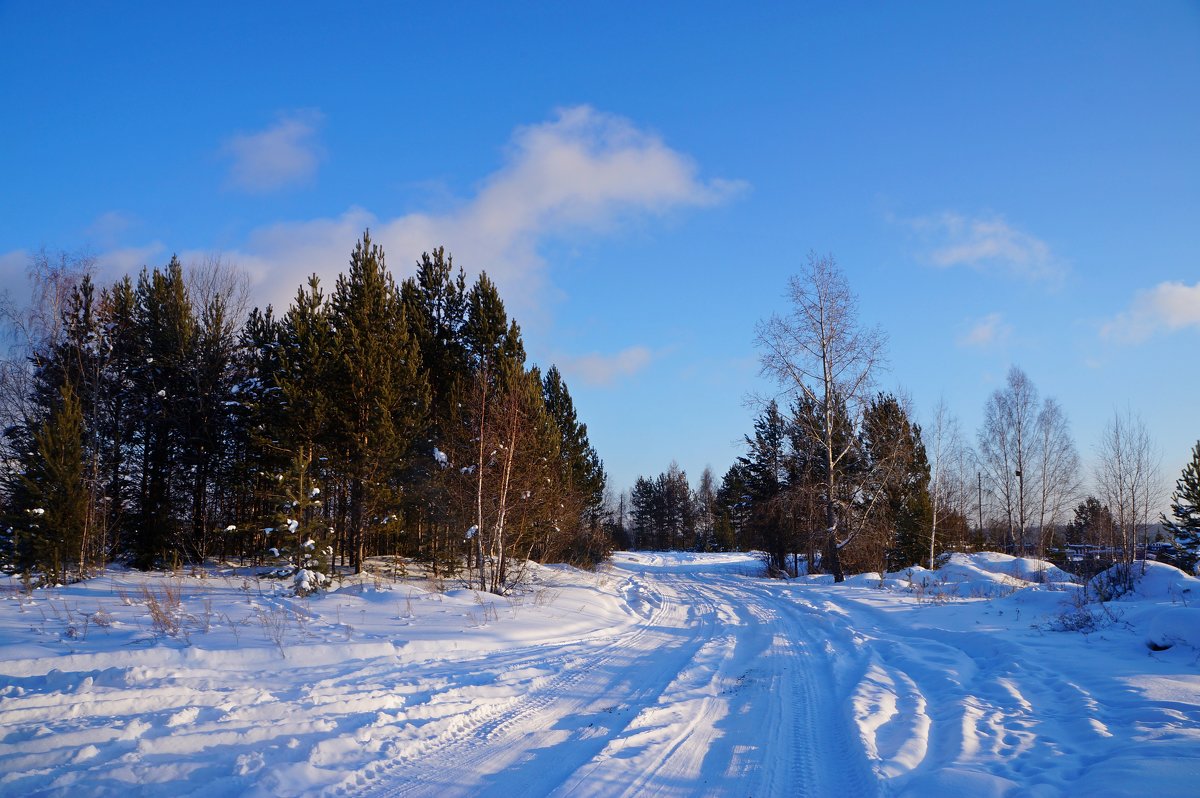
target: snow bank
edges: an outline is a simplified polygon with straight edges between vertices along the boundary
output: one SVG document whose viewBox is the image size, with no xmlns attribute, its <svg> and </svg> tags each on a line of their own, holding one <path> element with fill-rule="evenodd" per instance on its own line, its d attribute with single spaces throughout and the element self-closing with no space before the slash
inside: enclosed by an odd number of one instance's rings
<svg viewBox="0 0 1200 798">
<path fill-rule="evenodd" d="M 948 563 L 969 563 L 978 569 L 1001 575 L 1010 576 L 1028 582 L 1041 583 L 1046 582 L 1051 583 L 1074 582 L 1073 576 L 1047 561 L 1038 559 L 1018 557 L 995 552 L 980 552 L 972 554 L 952 554 Z"/>
<path fill-rule="evenodd" d="M 1200 580 L 1169 564 L 1153 561 L 1145 561 L 1133 564 L 1133 589 L 1125 598 L 1130 601 L 1135 598 L 1184 602 L 1200 600 Z M 1118 567 L 1114 566 L 1098 578 L 1115 579 Z"/>
<path fill-rule="evenodd" d="M 954 553 L 935 571 L 917 565 L 897 572 L 888 573 L 882 580 L 877 573 L 862 574 L 846 581 L 850 584 L 860 584 L 943 598 L 998 598 L 1035 585 L 1064 585 L 1073 582 L 1073 576 L 1044 560 L 1016 557 L 994 552 L 980 552 L 971 554 Z"/>
<path fill-rule="evenodd" d="M 1200 607 L 1168 607 L 1154 614 L 1149 621 L 1145 637 L 1147 645 L 1154 650 L 1165 650 L 1180 644 L 1185 645 L 1200 651 Z"/>
</svg>

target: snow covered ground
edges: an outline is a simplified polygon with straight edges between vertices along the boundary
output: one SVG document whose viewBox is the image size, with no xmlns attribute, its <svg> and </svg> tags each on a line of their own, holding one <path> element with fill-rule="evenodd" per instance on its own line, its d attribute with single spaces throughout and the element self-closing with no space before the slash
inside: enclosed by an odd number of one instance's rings
<svg viewBox="0 0 1200 798">
<path fill-rule="evenodd" d="M 941 570 L 858 576 L 836 587 L 820 576 L 785 582 L 762 579 L 749 555 L 618 553 L 609 567 L 593 575 L 562 567 L 536 567 L 531 587 L 518 597 L 497 597 L 447 585 L 371 579 L 308 598 L 289 597 L 285 584 L 230 570 L 210 572 L 205 578 L 113 571 L 84 584 L 23 594 L 10 582 L 0 601 L 0 795 L 379 795 L 443 796 L 946 795 L 1200 795 L 1200 581 L 1154 563 L 1135 593 L 1100 609 L 1076 606 L 1078 587 L 1036 562 L 992 554 L 957 556 Z"/>
</svg>

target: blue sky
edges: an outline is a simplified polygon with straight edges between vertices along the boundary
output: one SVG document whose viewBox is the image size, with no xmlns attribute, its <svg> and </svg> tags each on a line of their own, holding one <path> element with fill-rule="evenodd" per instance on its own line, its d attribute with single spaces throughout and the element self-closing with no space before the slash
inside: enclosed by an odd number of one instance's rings
<svg viewBox="0 0 1200 798">
<path fill-rule="evenodd" d="M 1014 363 L 1065 407 L 1086 462 L 1115 408 L 1140 412 L 1162 452 L 1164 485 L 1173 485 L 1200 427 L 1200 3 L 1109 3 L 728 3 L 352 4 L 346 9 L 317 3 L 91 4 L 0 2 L 0 283 L 17 290 L 29 252 L 41 247 L 94 252 L 104 274 L 218 253 L 251 272 L 258 302 L 285 303 L 308 272 L 334 277 L 363 228 L 370 225 L 402 278 L 422 251 L 443 244 L 472 275 L 482 268 L 497 278 L 534 361 L 559 364 L 618 489 L 677 460 L 694 479 L 707 464 L 721 477 L 753 420 L 746 394 L 763 391 L 753 342 L 755 322 L 783 308 L 785 283 L 810 251 L 835 254 L 860 300 L 862 320 L 889 333 L 890 368 L 879 385 L 908 393 L 923 418 L 943 396 L 972 439 L 985 401 Z"/>
</svg>

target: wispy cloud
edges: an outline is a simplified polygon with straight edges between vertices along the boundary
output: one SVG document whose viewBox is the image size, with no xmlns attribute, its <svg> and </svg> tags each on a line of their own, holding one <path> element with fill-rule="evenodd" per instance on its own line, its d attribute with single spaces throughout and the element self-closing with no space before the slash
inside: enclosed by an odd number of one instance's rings
<svg viewBox="0 0 1200 798">
<path fill-rule="evenodd" d="M 121 211 L 113 210 L 104 213 L 97 217 L 85 230 L 85 234 L 101 246 L 107 247 L 112 246 L 137 223 L 137 219 L 132 215 Z"/>
<path fill-rule="evenodd" d="M 1138 292 L 1129 308 L 1102 326 L 1101 333 L 1103 338 L 1134 343 L 1144 341 L 1159 331 L 1174 331 L 1190 327 L 1200 328 L 1200 282 L 1190 285 L 1180 282 L 1163 282 L 1151 289 Z"/>
<path fill-rule="evenodd" d="M 115 280 L 126 274 L 136 274 L 143 266 L 156 267 L 164 266 L 169 258 L 167 247 L 161 242 L 155 241 L 145 245 L 118 248 L 105 251 L 96 257 L 95 262 L 96 273 L 104 280 Z"/>
<path fill-rule="evenodd" d="M 1000 216 L 968 217 L 958 213 L 948 212 L 903 221 L 924 240 L 923 258 L 938 268 L 968 267 L 983 273 L 999 274 L 1048 283 L 1059 283 L 1066 275 L 1068 268 L 1052 251 L 1046 242 L 1013 226 Z"/>
<path fill-rule="evenodd" d="M 644 346 L 636 345 L 611 355 L 604 355 L 596 353 L 575 357 L 560 358 L 559 366 L 568 377 L 577 377 L 586 384 L 598 386 L 610 385 L 618 379 L 634 375 L 648 366 L 653 358 L 652 352 Z"/>
<path fill-rule="evenodd" d="M 317 130 L 323 118 L 322 114 L 315 110 L 304 110 L 281 115 L 275 123 L 264 130 L 252 133 L 239 133 L 227 139 L 220 152 L 231 161 L 228 182 L 229 187 L 252 193 L 265 193 L 308 182 L 314 177 L 320 160 L 320 150 L 316 140 Z"/>
<path fill-rule="evenodd" d="M 724 202 L 743 188 L 740 182 L 701 179 L 694 161 L 667 146 L 658 135 L 638 128 L 624 118 L 583 106 L 560 109 L 550 121 L 517 129 L 508 146 L 504 164 L 482 181 L 476 193 L 444 213 L 415 213 L 393 218 L 379 218 L 366 209 L 353 207 L 336 217 L 272 225 L 254 231 L 239 251 L 226 251 L 225 256 L 250 271 L 260 299 L 284 308 L 307 275 L 316 273 L 328 280 L 344 269 L 354 243 L 366 226 L 389 255 L 391 267 L 403 275 L 422 252 L 443 244 L 470 273 L 487 270 L 516 311 L 533 312 L 542 302 L 545 265 L 537 250 L 542 242 L 553 237 L 589 231 L 607 231 L 624 220 Z"/>
<path fill-rule="evenodd" d="M 6 294 L 16 297 L 23 297 L 28 291 L 27 269 L 29 260 L 29 253 L 25 250 L 18 249 L 0 254 L 0 299 Z"/>
<path fill-rule="evenodd" d="M 1001 313 L 990 313 L 975 323 L 968 332 L 958 338 L 959 346 L 977 348 L 984 348 L 1004 342 L 1011 333 L 1012 327 L 1004 321 Z"/>
</svg>

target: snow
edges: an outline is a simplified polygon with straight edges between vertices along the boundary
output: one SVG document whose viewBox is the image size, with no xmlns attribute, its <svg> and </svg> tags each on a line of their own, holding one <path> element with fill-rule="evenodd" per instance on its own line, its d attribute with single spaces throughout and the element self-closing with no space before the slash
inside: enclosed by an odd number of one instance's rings
<svg viewBox="0 0 1200 798">
<path fill-rule="evenodd" d="M 0 795 L 129 793 L 152 796 L 319 795 L 720 795 L 973 796 L 1192 795 L 1200 769 L 1200 580 L 1151 562 L 1127 595 L 1098 609 L 1086 631 L 1064 631 L 1063 617 L 1081 611 L 1081 589 L 1042 563 L 994 554 L 956 555 L 940 568 L 855 576 L 838 586 L 822 575 L 769 581 L 753 555 L 619 552 L 597 573 L 530 564 L 530 583 L 509 597 L 480 593 L 454 579 L 396 581 L 383 572 L 335 581 L 309 597 L 295 595 L 300 582 L 317 587 L 324 575 L 301 568 L 293 579 L 256 579 L 253 570 L 214 566 L 199 574 L 143 574 L 115 568 L 82 584 L 23 593 L 14 578 L 0 586 Z"/>
</svg>

